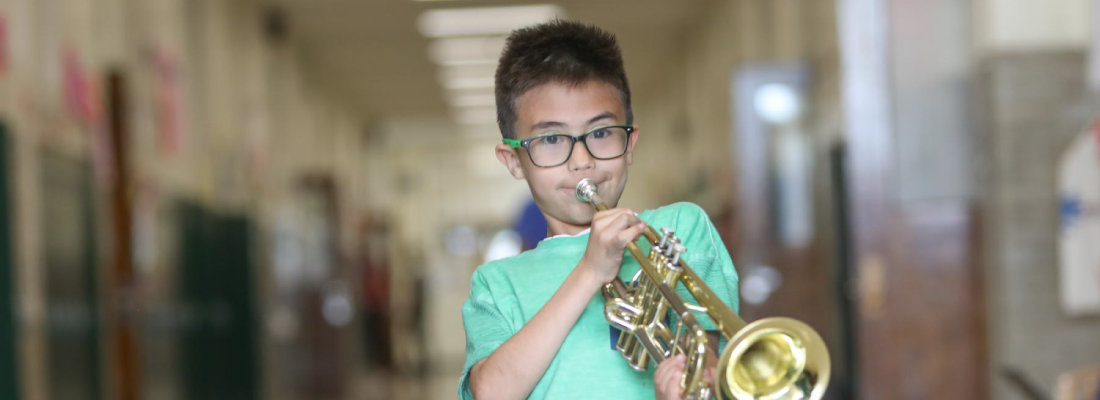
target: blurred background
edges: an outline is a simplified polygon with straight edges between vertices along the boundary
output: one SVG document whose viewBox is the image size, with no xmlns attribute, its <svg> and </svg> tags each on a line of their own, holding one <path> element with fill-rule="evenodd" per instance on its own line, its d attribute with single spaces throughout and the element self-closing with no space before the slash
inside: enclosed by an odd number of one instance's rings
<svg viewBox="0 0 1100 400">
<path fill-rule="evenodd" d="M 622 204 L 641 209 L 687 200 L 703 206 L 721 232 L 740 273 L 743 318 L 786 315 L 807 321 L 825 337 L 833 357 L 832 399 L 1093 399 L 1100 382 L 1100 106 L 1100 0 L 557 0 L 0 0 L 0 399 L 454 399 L 464 355 L 461 308 L 472 271 L 481 263 L 534 246 L 546 230 L 523 181 L 515 181 L 497 161 L 492 76 L 506 33 L 515 28 L 558 17 L 594 23 L 619 35 L 634 96 L 636 122 L 643 132 Z"/>
</svg>

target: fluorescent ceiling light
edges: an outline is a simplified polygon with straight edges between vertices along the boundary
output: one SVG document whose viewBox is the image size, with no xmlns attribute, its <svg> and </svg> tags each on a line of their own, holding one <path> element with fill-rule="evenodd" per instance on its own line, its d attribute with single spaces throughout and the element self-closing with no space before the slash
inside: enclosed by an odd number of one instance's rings
<svg viewBox="0 0 1100 400">
<path fill-rule="evenodd" d="M 434 62 L 441 65 L 495 65 L 503 50 L 506 38 L 502 36 L 491 36 L 487 37 L 447 38 L 434 40 L 429 44 L 428 53 L 430 59 Z"/>
<path fill-rule="evenodd" d="M 500 135 L 499 126 L 494 122 L 492 123 L 485 123 L 465 125 L 460 126 L 459 130 L 464 137 L 470 139 L 498 139 L 489 141 L 494 144 L 499 142 Z M 482 155 L 484 155 L 484 149 L 482 149 Z"/>
<path fill-rule="evenodd" d="M 450 90 L 446 93 L 453 96 L 464 95 L 494 95 L 494 91 L 493 88 L 480 88 L 478 89 Z"/>
<path fill-rule="evenodd" d="M 444 96 L 450 106 L 456 108 L 485 107 L 495 107 L 495 94 L 493 88 L 479 88 L 477 89 L 446 90 Z"/>
<path fill-rule="evenodd" d="M 564 18 L 564 11 L 557 5 L 531 5 L 524 6 L 490 7 L 429 10 L 421 14 L 417 22 L 419 30 L 424 36 L 431 37 L 461 36 L 507 34 L 514 30 L 519 28 L 544 22 L 557 18 Z"/>
<path fill-rule="evenodd" d="M 450 60 L 445 62 L 441 62 L 438 64 L 449 66 L 484 65 L 491 65 L 495 66 L 497 63 L 497 59 L 471 59 L 469 60 Z"/>
<path fill-rule="evenodd" d="M 448 102 L 451 107 L 460 108 L 482 107 L 495 106 L 495 96 L 491 94 L 463 94 L 459 95 L 453 95 L 448 97 Z"/>
<path fill-rule="evenodd" d="M 437 74 L 439 82 L 446 88 L 451 90 L 466 89 L 491 89 L 494 85 L 494 78 L 496 67 L 496 63 L 491 64 L 478 64 L 448 65 L 441 66 Z"/>
<path fill-rule="evenodd" d="M 478 108 L 469 108 L 456 110 L 454 116 L 455 122 L 460 125 L 490 125 L 495 123 L 497 116 L 495 107 L 482 107 Z"/>
<path fill-rule="evenodd" d="M 448 82 L 465 79 L 474 79 L 483 78 L 492 79 L 495 74 L 496 66 L 491 64 L 483 64 L 481 65 L 458 65 L 444 66 L 440 67 L 437 74 L 439 81 L 445 85 Z"/>
<path fill-rule="evenodd" d="M 444 88 L 453 90 L 466 89 L 494 88 L 494 78 L 490 76 L 491 77 L 462 77 L 446 80 L 441 82 Z"/>
</svg>

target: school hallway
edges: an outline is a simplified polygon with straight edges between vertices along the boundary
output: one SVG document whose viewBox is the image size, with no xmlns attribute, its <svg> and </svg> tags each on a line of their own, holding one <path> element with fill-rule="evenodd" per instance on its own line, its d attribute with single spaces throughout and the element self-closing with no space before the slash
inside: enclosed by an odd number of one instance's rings
<svg viewBox="0 0 1100 400">
<path fill-rule="evenodd" d="M 456 399 L 467 351 L 461 309 L 477 266 L 530 249 L 546 236 L 546 223 L 525 181 L 515 179 L 493 151 L 501 142 L 493 77 L 510 31 L 559 18 L 581 21 L 614 33 L 623 53 L 638 141 L 620 205 L 640 211 L 688 201 L 705 211 L 735 265 L 742 320 L 784 316 L 804 322 L 821 336 L 830 356 L 826 399 L 1096 400 L 1100 385 L 1100 128 L 1100 0 L 675 0 L 0 0 L 0 400 L 380 399 Z"/>
</svg>

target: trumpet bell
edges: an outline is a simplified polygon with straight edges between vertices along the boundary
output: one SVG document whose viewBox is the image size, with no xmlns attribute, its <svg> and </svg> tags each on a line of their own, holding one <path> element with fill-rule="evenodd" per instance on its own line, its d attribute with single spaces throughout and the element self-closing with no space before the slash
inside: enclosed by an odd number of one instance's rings
<svg viewBox="0 0 1100 400">
<path fill-rule="evenodd" d="M 719 399 L 754 400 L 821 399 L 829 382 L 831 366 L 828 351 L 821 337 L 807 325 L 794 319 L 777 317 L 759 320 L 744 327 L 729 341 L 720 357 L 717 373 L 719 389 L 717 395 Z"/>
</svg>

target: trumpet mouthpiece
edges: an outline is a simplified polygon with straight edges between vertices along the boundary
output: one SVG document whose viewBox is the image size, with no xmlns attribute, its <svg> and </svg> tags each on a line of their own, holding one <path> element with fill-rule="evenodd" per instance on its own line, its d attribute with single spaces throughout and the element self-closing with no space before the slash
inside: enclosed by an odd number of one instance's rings
<svg viewBox="0 0 1100 400">
<path fill-rule="evenodd" d="M 576 186 L 576 197 L 583 202 L 591 202 L 594 197 L 598 194 L 598 188 L 595 182 L 592 179 L 586 178 L 579 181 L 579 182 Z"/>
</svg>

